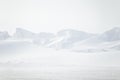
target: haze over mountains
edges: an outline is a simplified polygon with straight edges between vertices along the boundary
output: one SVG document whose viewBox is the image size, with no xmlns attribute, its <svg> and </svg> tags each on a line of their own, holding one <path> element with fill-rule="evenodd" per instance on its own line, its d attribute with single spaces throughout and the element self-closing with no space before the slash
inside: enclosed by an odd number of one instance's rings
<svg viewBox="0 0 120 80">
<path fill-rule="evenodd" d="M 70 50 L 79 52 L 80 51 L 93 51 L 91 52 L 98 51 L 103 51 L 116 50 L 120 50 L 120 28 L 116 27 L 112 29 L 105 32 L 101 34 L 97 34 L 89 33 L 81 31 L 70 29 L 68 29 L 62 30 L 55 34 L 51 33 L 43 32 L 38 33 L 34 33 L 30 31 L 20 28 L 16 28 L 16 32 L 12 35 L 11 36 L 7 33 L 9 32 L 0 32 L 0 37 L 1 43 L 0 41 L 1 44 L 0 45 L 4 43 L 1 42 L 8 43 L 8 41 L 10 44 L 12 40 L 12 44 L 16 44 L 17 41 L 17 43 L 21 42 L 20 43 L 25 41 L 31 44 L 45 47 L 49 48 L 60 49 L 68 49 Z"/>
<path fill-rule="evenodd" d="M 5 80 L 22 80 L 20 79 L 29 80 L 42 80 L 40 79 L 47 80 L 77 80 L 98 80 L 96 79 L 105 80 L 113 79 L 116 80 L 120 80 L 119 74 L 120 66 L 120 36 L 120 28 L 114 28 L 105 32 L 101 34 L 94 34 L 76 30 L 68 29 L 62 30 L 55 34 L 46 32 L 34 33 L 30 31 L 21 28 L 17 28 L 15 33 L 12 35 L 10 35 L 6 32 L 0 32 L 0 70 L 1 74 L 0 75 L 0 79 Z"/>
</svg>

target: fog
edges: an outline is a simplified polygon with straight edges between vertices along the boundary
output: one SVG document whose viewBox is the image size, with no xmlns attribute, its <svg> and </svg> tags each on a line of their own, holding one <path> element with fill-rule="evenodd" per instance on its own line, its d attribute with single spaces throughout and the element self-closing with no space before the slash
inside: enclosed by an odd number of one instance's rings
<svg viewBox="0 0 120 80">
<path fill-rule="evenodd" d="M 120 15 L 119 17 L 120 11 L 120 0 L 0 0 L 0 80 L 120 80 L 120 40 Z"/>
</svg>

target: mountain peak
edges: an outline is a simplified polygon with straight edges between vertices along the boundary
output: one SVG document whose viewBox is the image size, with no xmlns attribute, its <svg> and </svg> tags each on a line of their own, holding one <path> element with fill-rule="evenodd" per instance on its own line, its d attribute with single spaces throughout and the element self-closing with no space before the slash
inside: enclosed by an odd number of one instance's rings
<svg viewBox="0 0 120 80">
<path fill-rule="evenodd" d="M 16 28 L 16 32 L 14 33 L 14 37 L 17 38 L 31 38 L 36 34 L 32 32 L 22 28 Z"/>
<path fill-rule="evenodd" d="M 119 27 L 115 27 L 105 32 L 99 36 L 99 40 L 108 41 L 113 41 L 120 40 L 120 28 Z"/>
<path fill-rule="evenodd" d="M 110 34 L 119 34 L 120 32 L 120 27 L 116 27 L 112 28 L 112 29 L 105 32 L 105 33 Z"/>
</svg>

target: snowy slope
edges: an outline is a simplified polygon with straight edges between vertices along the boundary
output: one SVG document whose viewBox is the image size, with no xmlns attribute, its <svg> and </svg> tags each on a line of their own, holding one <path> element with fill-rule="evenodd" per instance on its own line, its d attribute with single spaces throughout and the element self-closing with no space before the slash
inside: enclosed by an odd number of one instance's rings
<svg viewBox="0 0 120 80">
<path fill-rule="evenodd" d="M 0 44 L 0 55 L 7 55 L 7 56 L 11 55 L 15 53 L 16 55 L 16 52 L 21 52 L 28 49 L 30 47 L 34 46 L 31 42 L 27 41 L 15 40 L 4 40 L 6 41 L 1 41 Z"/>
<path fill-rule="evenodd" d="M 116 27 L 112 29 L 105 32 L 101 35 L 99 39 L 102 39 L 104 41 L 115 41 L 120 40 L 120 28 Z"/>
<path fill-rule="evenodd" d="M 51 42 L 51 38 L 52 39 L 56 36 L 52 33 L 41 32 L 38 34 L 36 34 L 35 39 L 34 37 L 33 43 L 35 43 L 35 44 L 44 46 L 50 43 Z"/>
<path fill-rule="evenodd" d="M 34 33 L 30 31 L 20 28 L 17 28 L 16 31 L 12 37 L 10 38 L 9 34 L 6 32 L 0 32 L 0 39 L 3 40 L 7 39 L 9 42 L 10 40 L 14 42 L 15 41 L 16 43 L 16 41 L 20 42 L 20 41 L 22 42 L 27 41 L 28 43 L 31 42 L 36 45 L 49 48 L 60 49 L 68 49 L 73 51 L 77 51 L 94 52 L 114 50 L 120 50 L 120 44 L 119 46 L 120 40 L 120 28 L 116 27 L 103 33 L 98 35 L 99 34 L 94 34 L 88 33 L 81 31 L 71 29 L 67 29 L 59 31 L 56 35 L 52 33 L 41 32 L 39 33 Z"/>
<path fill-rule="evenodd" d="M 93 34 L 88 33 L 81 31 L 74 30 L 70 29 L 65 29 L 67 30 L 62 30 L 58 32 L 56 36 L 48 46 L 51 47 L 59 49 L 66 48 L 71 48 L 72 47 L 74 43 L 87 39 L 94 36 Z"/>
<path fill-rule="evenodd" d="M 5 56 L 4 58 L 0 56 L 0 79 L 3 80 L 43 80 L 120 80 L 119 74 L 120 70 L 120 52 L 114 51 L 115 52 L 99 53 L 79 53 L 63 51 L 55 51 L 50 49 L 40 48 L 36 48 L 37 47 L 28 50 L 24 50 L 24 52 L 17 52 L 16 51 L 17 55 Z"/>
<path fill-rule="evenodd" d="M 0 63 L 7 64 L 9 62 L 10 65 L 14 64 L 19 66 L 20 65 L 24 66 L 24 67 L 28 65 L 33 66 L 39 66 L 37 65 L 41 66 L 48 67 L 48 68 L 52 66 L 70 66 L 68 67 L 73 66 L 79 67 L 82 66 L 120 66 L 120 62 L 117 62 L 120 60 L 119 56 L 120 57 L 119 51 L 114 51 L 103 53 L 105 52 L 97 53 L 99 52 L 93 53 L 89 52 L 87 53 L 83 53 L 85 52 L 78 53 L 66 51 L 57 51 L 53 49 L 37 47 L 36 46 L 25 50 L 21 52 L 19 52 L 19 50 L 15 52 L 17 54 L 13 54 L 8 56 L 5 55 L 5 58 L 3 55 L 0 59 Z"/>
<path fill-rule="evenodd" d="M 119 46 L 120 47 L 119 43 L 120 45 L 120 28 L 116 28 L 118 27 L 114 28 L 103 33 L 99 35 L 88 39 L 81 42 L 76 43 L 73 47 L 73 50 L 82 51 L 101 51 L 114 50 L 115 49 L 120 50 Z"/>
<path fill-rule="evenodd" d="M 16 31 L 13 36 L 14 39 L 22 39 L 20 40 L 29 39 L 33 39 L 35 35 L 36 34 L 32 32 L 21 28 L 16 28 Z"/>
<path fill-rule="evenodd" d="M 99 35 L 88 40 L 86 42 L 92 43 L 96 43 L 109 42 L 116 41 L 120 40 L 120 28 L 116 27 L 114 28 L 113 28 Z"/>
<path fill-rule="evenodd" d="M 49 33 L 45 33 L 35 34 L 34 40 L 37 40 L 36 44 L 33 44 L 30 40 L 25 40 L 26 38 L 33 39 L 32 35 L 30 38 L 31 32 L 27 34 L 25 30 L 25 37 L 21 35 L 20 36 L 21 39 L 11 39 L 1 40 L 0 43 L 0 80 L 120 80 L 119 74 L 120 70 L 120 49 L 119 30 L 117 33 L 117 30 L 111 30 L 113 31 L 103 33 L 103 34 L 95 36 L 94 38 L 90 36 L 89 38 L 85 37 L 81 37 L 83 36 L 77 33 L 72 33 L 68 31 L 58 33 L 57 35 L 53 36 L 54 35 Z M 36 45 L 37 44 L 51 46 L 52 44 L 54 49 L 57 46 L 63 49 L 61 50 L 57 50 L 50 48 L 43 48 L 42 46 Z M 67 44 L 74 47 L 67 49 L 69 50 L 62 50 L 66 47 L 61 47 L 66 44 L 68 48 Z M 80 53 L 77 53 L 70 50 L 75 50 Z M 108 35 L 103 37 L 102 38 L 103 35 Z M 56 45 L 54 47 L 53 43 L 54 44 Z M 71 44 L 75 44 L 76 45 L 71 45 Z"/>
<path fill-rule="evenodd" d="M 4 40 L 9 38 L 11 36 L 7 33 L 9 32 L 3 31 L 5 32 L 0 32 L 0 40 Z"/>
</svg>

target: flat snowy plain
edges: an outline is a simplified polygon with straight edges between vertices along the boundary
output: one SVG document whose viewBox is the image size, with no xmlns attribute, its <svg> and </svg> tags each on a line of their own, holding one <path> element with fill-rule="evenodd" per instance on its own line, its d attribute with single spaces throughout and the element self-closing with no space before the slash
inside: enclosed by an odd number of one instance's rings
<svg viewBox="0 0 120 80">
<path fill-rule="evenodd" d="M 101 52 L 90 53 L 88 52 L 84 53 L 80 52 L 75 52 L 64 50 L 56 50 L 48 48 L 42 48 L 38 46 L 33 45 L 28 47 L 29 46 L 24 46 L 28 43 L 23 43 L 19 44 L 16 43 L 17 45 L 15 45 L 11 47 L 6 47 L 4 46 L 8 46 L 8 44 L 5 45 L 5 44 L 0 47 L 2 52 L 0 52 L 1 53 L 0 60 L 0 80 L 120 80 L 120 51 Z M 20 46 L 21 44 L 23 45 L 21 46 Z M 16 46 L 19 45 L 19 46 L 20 47 Z"/>
</svg>

